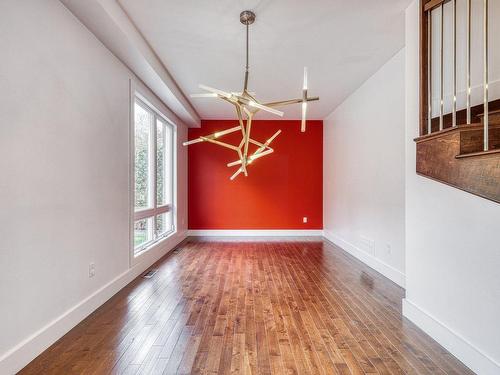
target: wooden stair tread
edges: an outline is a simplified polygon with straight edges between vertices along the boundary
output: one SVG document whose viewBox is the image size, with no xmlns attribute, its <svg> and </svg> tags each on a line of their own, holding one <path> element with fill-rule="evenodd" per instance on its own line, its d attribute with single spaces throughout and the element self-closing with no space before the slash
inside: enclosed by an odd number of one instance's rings
<svg viewBox="0 0 500 375">
<path fill-rule="evenodd" d="M 500 149 L 492 149 L 494 150 L 483 151 L 470 153 L 462 154 L 457 155 L 455 158 L 460 159 L 465 158 L 478 156 L 482 156 L 496 154 L 500 153 Z"/>
<path fill-rule="evenodd" d="M 489 112 L 490 117 L 492 115 L 500 114 L 500 109 L 496 110 L 490 111 Z M 478 117 L 483 117 L 484 115 L 484 113 L 481 113 L 476 116 Z"/>
<path fill-rule="evenodd" d="M 481 123 L 473 123 L 471 124 L 460 124 L 455 127 L 449 127 L 439 131 L 434 132 L 430 134 L 426 134 L 416 138 L 413 140 L 418 143 L 419 142 L 428 140 L 433 139 L 452 132 L 457 131 L 480 130 L 484 128 L 484 125 Z M 496 128 L 500 127 L 500 124 L 489 123 L 489 128 Z"/>
<path fill-rule="evenodd" d="M 436 138 L 443 135 L 454 131 L 458 131 L 460 129 L 457 127 L 450 127 L 452 128 L 448 128 L 438 131 L 428 134 L 423 135 L 416 138 L 414 138 L 414 141 L 418 143 L 422 141 L 428 140 L 431 139 Z"/>
<path fill-rule="evenodd" d="M 478 123 L 474 123 L 476 124 L 463 125 L 459 125 L 455 127 L 452 127 L 446 128 L 442 130 L 423 135 L 414 139 L 414 141 L 418 143 L 419 142 L 436 138 L 441 136 L 445 134 L 451 133 L 451 132 L 463 130 L 465 127 L 473 129 L 477 127 L 478 128 L 482 126 L 482 124 Z"/>
<path fill-rule="evenodd" d="M 483 129 L 484 125 L 481 121 L 481 123 L 462 124 L 460 124 L 456 127 L 463 129 L 471 128 L 472 129 L 479 128 Z M 491 128 L 500 126 L 500 124 L 493 123 L 489 123 L 489 127 Z"/>
</svg>

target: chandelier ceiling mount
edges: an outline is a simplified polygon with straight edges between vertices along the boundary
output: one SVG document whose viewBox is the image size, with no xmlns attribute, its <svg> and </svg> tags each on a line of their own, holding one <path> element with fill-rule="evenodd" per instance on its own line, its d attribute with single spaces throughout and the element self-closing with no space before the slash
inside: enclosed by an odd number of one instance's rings
<svg viewBox="0 0 500 375">
<path fill-rule="evenodd" d="M 255 13 L 249 10 L 245 10 L 240 13 L 240 22 L 243 24 L 248 26 L 249 25 L 253 24 L 256 18 L 256 17 Z"/>
</svg>

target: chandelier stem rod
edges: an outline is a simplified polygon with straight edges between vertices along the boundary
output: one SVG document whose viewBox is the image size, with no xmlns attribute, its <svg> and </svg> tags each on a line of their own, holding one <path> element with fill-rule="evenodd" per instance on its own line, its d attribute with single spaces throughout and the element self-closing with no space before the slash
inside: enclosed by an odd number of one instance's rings
<svg viewBox="0 0 500 375">
<path fill-rule="evenodd" d="M 249 25 L 246 25 L 246 69 L 248 72 L 249 68 Z"/>
<path fill-rule="evenodd" d="M 249 26 L 250 25 L 246 24 L 246 63 L 245 74 L 244 91 L 247 91 L 248 86 L 249 66 Z"/>
</svg>

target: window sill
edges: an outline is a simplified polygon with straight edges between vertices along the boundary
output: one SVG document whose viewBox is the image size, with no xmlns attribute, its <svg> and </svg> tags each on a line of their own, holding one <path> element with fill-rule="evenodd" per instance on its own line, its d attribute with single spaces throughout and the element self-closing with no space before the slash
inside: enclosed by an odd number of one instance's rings
<svg viewBox="0 0 500 375">
<path fill-rule="evenodd" d="M 171 238 L 177 233 L 177 229 L 174 229 L 174 230 L 165 234 L 165 235 L 149 244 L 136 253 L 134 248 L 131 261 L 131 266 L 136 265 L 134 264 L 140 263 L 140 259 L 145 255 L 151 251 L 160 247 L 166 241 Z"/>
</svg>

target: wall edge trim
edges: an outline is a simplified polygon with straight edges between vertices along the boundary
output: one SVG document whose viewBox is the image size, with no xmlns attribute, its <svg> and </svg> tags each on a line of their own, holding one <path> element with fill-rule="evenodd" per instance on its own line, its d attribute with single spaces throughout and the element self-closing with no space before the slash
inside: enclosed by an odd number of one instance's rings
<svg viewBox="0 0 500 375">
<path fill-rule="evenodd" d="M 188 230 L 188 236 L 195 237 L 295 237 L 316 236 L 323 237 L 323 230 L 303 230 L 283 229 L 278 230 Z"/>
<path fill-rule="evenodd" d="M 491 375 L 500 374 L 500 364 L 486 354 L 469 341 L 437 319 L 431 314 L 407 298 L 403 298 L 403 315 L 435 340 L 465 365 L 478 374 Z"/>
<path fill-rule="evenodd" d="M 405 274 L 393 267 L 385 263 L 379 259 L 361 249 L 330 231 L 324 229 L 324 238 L 328 241 L 350 254 L 368 266 L 381 274 L 403 288 L 405 288 L 405 283 L 406 279 Z"/>
</svg>

